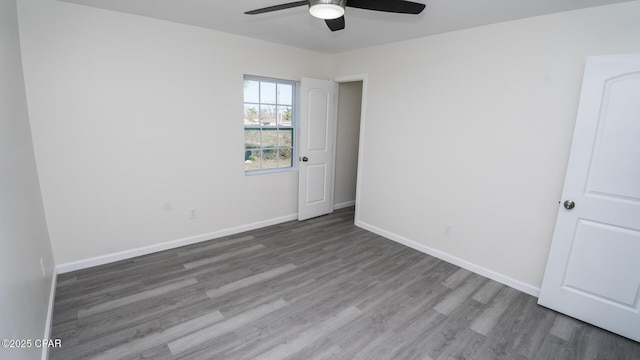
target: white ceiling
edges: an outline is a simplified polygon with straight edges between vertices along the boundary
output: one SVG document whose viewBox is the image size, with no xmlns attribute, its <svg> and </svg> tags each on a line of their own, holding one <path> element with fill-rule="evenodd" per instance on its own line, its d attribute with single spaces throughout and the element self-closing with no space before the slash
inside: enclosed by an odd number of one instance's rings
<svg viewBox="0 0 640 360">
<path fill-rule="evenodd" d="M 259 15 L 243 15 L 245 11 L 293 1 L 289 0 L 81 0 L 61 0 L 63 1 L 193 25 L 325 53 L 337 53 L 359 48 L 500 22 L 570 10 L 629 1 L 625 0 L 412 0 L 426 4 L 426 10 L 420 15 L 409 15 L 378 12 L 346 7 L 346 30 L 331 32 L 323 21 L 310 16 L 305 6 Z"/>
</svg>

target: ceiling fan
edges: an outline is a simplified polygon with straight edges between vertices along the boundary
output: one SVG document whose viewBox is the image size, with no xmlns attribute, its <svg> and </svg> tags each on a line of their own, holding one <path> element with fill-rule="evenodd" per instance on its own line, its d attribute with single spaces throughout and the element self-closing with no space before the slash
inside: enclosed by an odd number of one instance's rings
<svg viewBox="0 0 640 360">
<path fill-rule="evenodd" d="M 425 4 L 402 0 L 305 0 L 281 4 L 244 12 L 248 15 L 254 15 L 296 7 L 308 5 L 310 14 L 313 16 L 324 20 L 331 31 L 337 31 L 345 28 L 345 20 L 344 18 L 345 6 L 369 10 L 395 13 L 410 14 L 420 14 L 425 8 Z"/>
</svg>

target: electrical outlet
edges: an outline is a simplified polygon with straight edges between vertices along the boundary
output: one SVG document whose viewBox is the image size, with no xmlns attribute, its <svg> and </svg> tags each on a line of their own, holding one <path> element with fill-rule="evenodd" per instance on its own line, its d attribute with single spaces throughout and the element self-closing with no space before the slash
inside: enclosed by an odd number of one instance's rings
<svg viewBox="0 0 640 360">
<path fill-rule="evenodd" d="M 190 208 L 189 211 L 189 218 L 192 219 L 196 219 L 197 217 L 197 212 L 196 208 Z"/>
<path fill-rule="evenodd" d="M 447 236 L 451 236 L 452 230 L 452 224 L 448 223 L 444 223 L 443 228 L 443 235 Z"/>
<path fill-rule="evenodd" d="M 46 275 L 44 263 L 44 260 L 41 256 L 40 262 L 42 274 L 42 277 L 45 277 Z"/>
</svg>

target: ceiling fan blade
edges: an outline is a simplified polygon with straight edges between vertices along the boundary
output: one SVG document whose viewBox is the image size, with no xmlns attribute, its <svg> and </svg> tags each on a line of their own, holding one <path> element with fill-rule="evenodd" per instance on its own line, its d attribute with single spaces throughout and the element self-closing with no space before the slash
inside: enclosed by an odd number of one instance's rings
<svg viewBox="0 0 640 360">
<path fill-rule="evenodd" d="M 334 19 L 326 19 L 325 21 L 327 25 L 331 31 L 336 31 L 341 30 L 345 28 L 345 19 L 343 15 L 342 17 Z"/>
<path fill-rule="evenodd" d="M 259 14 L 291 8 L 306 5 L 308 5 L 308 0 L 303 0 L 305 1 L 299 1 L 288 3 L 276 5 L 258 9 L 253 10 L 245 12 L 244 14 L 250 15 L 254 15 Z"/>
<path fill-rule="evenodd" d="M 424 4 L 409 1 L 399 0 L 347 0 L 346 6 L 369 10 L 408 14 L 419 14 L 424 10 L 425 6 Z"/>
</svg>

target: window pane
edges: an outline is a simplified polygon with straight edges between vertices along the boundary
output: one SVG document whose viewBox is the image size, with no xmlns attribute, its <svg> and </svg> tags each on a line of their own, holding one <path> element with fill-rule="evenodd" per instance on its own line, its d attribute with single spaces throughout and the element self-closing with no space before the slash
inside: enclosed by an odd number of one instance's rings
<svg viewBox="0 0 640 360">
<path fill-rule="evenodd" d="M 262 156 L 262 169 L 276 168 L 277 166 L 277 150 L 275 149 L 263 149 Z"/>
<path fill-rule="evenodd" d="M 270 129 L 266 128 L 262 130 L 262 146 L 265 148 L 274 148 L 278 146 L 278 130 L 275 128 Z"/>
<path fill-rule="evenodd" d="M 278 132 L 278 146 L 285 146 L 290 147 L 292 146 L 293 130 L 294 129 L 286 129 L 280 128 Z"/>
<path fill-rule="evenodd" d="M 275 106 L 271 105 L 260 105 L 260 120 L 262 125 L 265 126 L 275 126 L 276 124 L 276 111 Z"/>
<path fill-rule="evenodd" d="M 290 106 L 278 106 L 277 112 L 278 112 L 277 118 L 278 124 L 278 125 L 283 126 L 291 126 L 292 122 L 292 107 Z"/>
<path fill-rule="evenodd" d="M 289 84 L 277 84 L 277 103 L 281 105 L 291 105 L 293 104 L 292 100 L 293 98 L 292 93 L 293 95 L 293 86 Z"/>
<path fill-rule="evenodd" d="M 261 146 L 261 137 L 260 130 L 245 130 L 245 149 L 253 149 L 258 148 L 258 150 Z"/>
<path fill-rule="evenodd" d="M 291 167 L 292 165 L 292 152 L 291 148 L 281 148 L 279 149 L 278 150 L 278 167 Z"/>
<path fill-rule="evenodd" d="M 244 107 L 245 111 L 244 112 L 244 124 L 247 125 L 258 125 L 258 107 L 257 105 L 249 104 L 245 104 Z"/>
<path fill-rule="evenodd" d="M 244 80 L 244 102 L 248 102 L 257 103 L 259 102 L 259 82 L 254 80 Z"/>
<path fill-rule="evenodd" d="M 260 82 L 260 103 L 276 104 L 276 85 L 275 83 L 267 82 Z"/>
<path fill-rule="evenodd" d="M 256 170 L 261 169 L 261 151 L 258 149 L 254 150 L 246 150 L 245 153 L 245 171 L 252 170 Z"/>
</svg>

